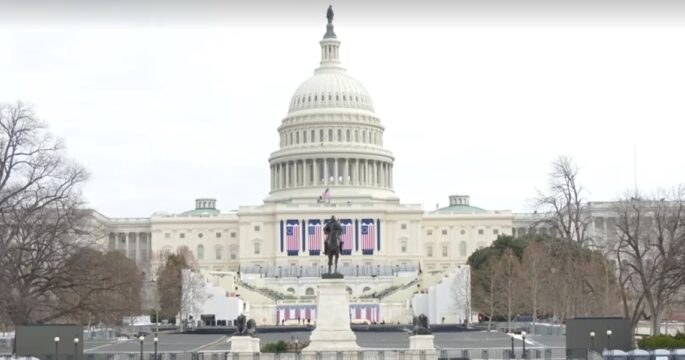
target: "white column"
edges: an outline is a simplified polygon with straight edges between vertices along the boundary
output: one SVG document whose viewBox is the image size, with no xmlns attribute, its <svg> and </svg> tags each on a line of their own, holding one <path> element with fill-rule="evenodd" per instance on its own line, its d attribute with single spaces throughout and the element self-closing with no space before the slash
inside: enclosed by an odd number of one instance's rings
<svg viewBox="0 0 685 360">
<path fill-rule="evenodd" d="M 348 158 L 344 158 L 343 180 L 343 182 L 344 185 L 349 185 L 349 178 L 348 180 L 349 174 L 349 160 Z"/>
<path fill-rule="evenodd" d="M 309 177 L 308 176 L 308 161 L 309 160 L 305 159 L 303 161 L 303 186 L 307 186 L 309 185 L 308 182 Z"/>
<path fill-rule="evenodd" d="M 324 181 L 324 185 L 328 185 L 329 183 L 329 171 L 328 160 L 329 159 L 325 158 L 323 160 L 323 167 Z"/>
<path fill-rule="evenodd" d="M 339 167 L 338 158 L 335 158 L 334 161 L 334 182 L 332 182 L 336 185 L 338 185 L 339 181 Z"/>
<path fill-rule="evenodd" d="M 392 188 L 393 188 L 393 175 L 392 171 L 393 169 L 393 165 L 390 165 L 389 170 L 389 187 Z"/>
<path fill-rule="evenodd" d="M 372 181 L 372 186 L 376 187 L 378 182 L 377 179 L 377 161 L 373 160 L 371 166 L 372 164 L 372 174 L 373 172 Z"/>
</svg>

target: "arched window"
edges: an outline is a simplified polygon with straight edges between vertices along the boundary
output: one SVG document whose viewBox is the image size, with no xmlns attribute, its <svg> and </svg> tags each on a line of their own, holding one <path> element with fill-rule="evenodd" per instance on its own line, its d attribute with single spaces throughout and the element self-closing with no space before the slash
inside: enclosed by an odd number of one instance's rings
<svg viewBox="0 0 685 360">
<path fill-rule="evenodd" d="M 290 133 L 289 134 L 289 143 L 287 144 L 292 145 L 293 143 L 293 136 L 292 132 Z"/>
<path fill-rule="evenodd" d="M 319 134 L 319 141 L 322 142 L 324 141 L 324 130 L 322 129 L 320 129 Z"/>
<path fill-rule="evenodd" d="M 357 130 L 355 130 L 355 142 L 359 142 L 359 131 Z"/>
<path fill-rule="evenodd" d="M 353 292 L 352 288 L 348 287 L 346 289 L 347 293 L 351 296 L 353 293 Z"/>
<path fill-rule="evenodd" d="M 311 296 L 315 295 L 315 292 L 313 288 L 309 287 L 305 290 L 305 295 Z"/>
<path fill-rule="evenodd" d="M 366 143 L 366 131 L 362 131 L 362 142 L 365 143 Z"/>
<path fill-rule="evenodd" d="M 200 243 L 197 247 L 197 256 L 198 260 L 203 260 L 204 258 L 204 246 L 201 244 Z"/>
<path fill-rule="evenodd" d="M 337 140 L 338 142 L 342 141 L 342 131 L 343 130 L 339 129 L 337 131 Z"/>
<path fill-rule="evenodd" d="M 299 144 L 299 132 L 296 132 L 296 144 Z"/>
<path fill-rule="evenodd" d="M 371 288 L 369 287 L 364 287 L 363 290 L 363 292 L 366 292 L 371 290 Z"/>
<path fill-rule="evenodd" d="M 295 292 L 294 288 L 291 287 L 286 290 L 288 293 L 295 294 Z"/>
<path fill-rule="evenodd" d="M 351 136 L 349 128 L 347 131 L 346 129 L 346 141 L 349 142 L 351 141 Z"/>
<path fill-rule="evenodd" d="M 309 135 L 311 135 L 310 139 L 311 137 L 311 142 L 315 142 L 315 131 L 313 130 L 311 130 L 311 134 Z"/>
<path fill-rule="evenodd" d="M 328 131 L 328 140 L 329 142 L 333 141 L 333 131 L 334 130 L 330 129 Z"/>
<path fill-rule="evenodd" d="M 467 253 L 467 244 L 465 241 L 461 241 L 459 245 L 460 251 L 460 256 L 465 257 Z"/>
<path fill-rule="evenodd" d="M 303 131 L 303 143 L 307 143 L 307 132 L 305 131 Z"/>
</svg>

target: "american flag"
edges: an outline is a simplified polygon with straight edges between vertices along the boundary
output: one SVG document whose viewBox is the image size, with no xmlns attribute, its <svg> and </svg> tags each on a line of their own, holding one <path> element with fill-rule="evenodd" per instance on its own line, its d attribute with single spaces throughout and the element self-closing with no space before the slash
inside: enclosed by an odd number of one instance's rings
<svg viewBox="0 0 685 360">
<path fill-rule="evenodd" d="M 299 251 L 299 240 L 301 239 L 300 224 L 298 220 L 288 220 L 286 224 L 286 241 L 287 247 L 286 245 L 288 255 L 298 255 Z"/>
<path fill-rule="evenodd" d="M 309 220 L 308 223 L 307 234 L 309 253 L 311 255 L 319 255 L 320 253 L 322 238 L 321 224 L 320 220 Z"/>
<path fill-rule="evenodd" d="M 343 240 L 343 244 L 342 253 L 345 255 L 350 255 L 352 251 L 352 244 L 354 240 L 354 235 L 353 224 L 351 219 L 341 219 L 340 222 L 342 230 L 341 237 L 342 242 Z"/>
<path fill-rule="evenodd" d="M 329 201 L 330 203 L 330 198 L 331 194 L 330 192 L 330 188 L 327 187 L 323 193 L 322 195 L 323 199 Z"/>
<path fill-rule="evenodd" d="M 368 255 L 373 254 L 374 247 L 375 233 L 375 227 L 374 223 L 372 219 L 363 219 L 361 225 L 361 235 L 362 249 L 362 253 Z"/>
</svg>

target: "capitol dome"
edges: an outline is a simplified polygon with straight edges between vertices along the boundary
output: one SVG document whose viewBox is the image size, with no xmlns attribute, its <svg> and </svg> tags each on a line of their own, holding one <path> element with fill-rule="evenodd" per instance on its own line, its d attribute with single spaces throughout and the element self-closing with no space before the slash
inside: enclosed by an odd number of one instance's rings
<svg viewBox="0 0 685 360">
<path fill-rule="evenodd" d="M 321 47 L 321 62 L 315 73 L 301 84 L 290 99 L 289 110 L 278 129 L 280 140 L 279 149 L 271 154 L 269 161 L 271 168 L 271 183 L 270 196 L 264 201 L 284 203 L 320 201 L 324 200 L 348 203 L 352 201 L 377 202 L 399 202 L 393 191 L 393 168 L 394 158 L 391 152 L 383 147 L 384 127 L 375 113 L 371 96 L 360 82 L 346 73 L 339 60 L 340 42 L 334 32 L 331 16 L 327 25 L 327 32 L 319 43 Z"/>
<path fill-rule="evenodd" d="M 290 114 L 295 111 L 307 109 L 337 107 L 365 109 L 364 110 L 374 111 L 372 100 L 366 89 L 359 81 L 348 75 L 344 69 L 340 68 L 329 68 L 325 69 L 318 69 L 313 76 L 306 80 L 299 86 L 292 97 L 289 110 Z"/>
</svg>

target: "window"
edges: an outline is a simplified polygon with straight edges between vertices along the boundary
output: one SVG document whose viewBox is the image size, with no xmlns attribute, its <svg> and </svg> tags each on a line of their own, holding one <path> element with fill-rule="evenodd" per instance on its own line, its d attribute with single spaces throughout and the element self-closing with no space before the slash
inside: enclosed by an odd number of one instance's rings
<svg viewBox="0 0 685 360">
<path fill-rule="evenodd" d="M 359 142 L 359 134 L 358 130 L 355 130 L 355 142 Z"/>
<path fill-rule="evenodd" d="M 402 230 L 406 230 L 407 229 L 407 225 L 405 224 L 401 224 L 401 228 Z"/>
<path fill-rule="evenodd" d="M 315 130 L 311 130 L 311 142 L 314 142 L 315 140 Z"/>
<path fill-rule="evenodd" d="M 216 233 L 216 238 L 221 238 L 221 233 L 219 232 Z"/>
<path fill-rule="evenodd" d="M 297 132 L 296 135 L 296 144 L 299 144 L 299 132 Z"/>
<path fill-rule="evenodd" d="M 293 134 L 291 133 L 289 133 L 289 145 L 292 145 L 293 143 Z"/>
<path fill-rule="evenodd" d="M 442 230 L 442 235 L 447 235 L 447 230 L 445 229 Z"/>
<path fill-rule="evenodd" d="M 432 230 L 427 230 L 427 235 L 430 235 L 428 236 L 432 235 Z"/>
<path fill-rule="evenodd" d="M 342 141 L 342 131 L 343 130 L 339 129 L 337 131 L 337 141 Z"/>
<path fill-rule="evenodd" d="M 349 142 L 351 141 L 351 134 L 349 128 L 346 132 L 346 141 Z"/>
<path fill-rule="evenodd" d="M 170 233 L 165 233 L 164 235 L 166 239 L 170 239 L 171 235 Z"/>
<path fill-rule="evenodd" d="M 303 133 L 303 143 L 307 143 L 307 133 L 305 130 Z"/>
<path fill-rule="evenodd" d="M 315 292 L 313 288 L 309 287 L 305 290 L 305 295 L 310 296 L 316 295 L 315 294 Z"/>
<path fill-rule="evenodd" d="M 197 256 L 198 260 L 203 260 L 204 258 L 204 246 L 201 244 L 197 246 Z"/>
<path fill-rule="evenodd" d="M 324 140 L 324 130 L 322 129 L 320 129 L 319 134 L 319 141 L 323 142 Z"/>
<path fill-rule="evenodd" d="M 237 257 L 237 250 L 235 248 L 231 248 L 230 251 L 230 258 L 231 260 L 235 260 Z"/>
<path fill-rule="evenodd" d="M 401 251 L 402 253 L 406 253 L 407 251 L 407 241 L 402 241 L 401 244 Z"/>
<path fill-rule="evenodd" d="M 261 244 L 259 242 L 255 242 L 257 243 L 254 243 L 254 254 L 258 255 L 259 253 L 260 255 L 261 249 Z"/>
<path fill-rule="evenodd" d="M 328 131 L 328 142 L 333 141 L 333 131 L 334 130 L 330 129 Z"/>
<path fill-rule="evenodd" d="M 254 231 L 260 231 L 260 226 L 259 225 L 255 225 L 254 227 Z"/>
<path fill-rule="evenodd" d="M 493 233 L 494 235 L 498 235 L 499 234 L 499 230 L 497 229 L 493 229 Z"/>
<path fill-rule="evenodd" d="M 446 245 L 442 245 L 442 255 L 443 257 L 447 257 L 448 255 L 448 246 Z"/>
<path fill-rule="evenodd" d="M 185 238 L 185 233 L 180 233 L 179 236 L 182 240 L 183 239 Z"/>
<path fill-rule="evenodd" d="M 216 260 L 220 260 L 222 259 L 222 255 L 223 249 L 221 246 L 216 246 L 215 249 L 215 255 Z"/>
<path fill-rule="evenodd" d="M 460 256 L 465 257 L 467 253 L 467 243 L 465 241 L 461 241 L 460 244 Z"/>
<path fill-rule="evenodd" d="M 432 257 L 433 255 L 433 248 L 432 246 L 428 246 L 427 249 L 427 256 Z"/>
<path fill-rule="evenodd" d="M 203 238 L 204 234 L 203 236 L 203 233 L 199 233 L 198 236 L 198 238 Z"/>
<path fill-rule="evenodd" d="M 466 231 L 462 229 L 460 232 L 461 235 L 465 235 Z"/>
<path fill-rule="evenodd" d="M 231 238 L 235 238 L 236 237 L 236 233 L 235 232 L 231 232 L 230 235 Z"/>
<path fill-rule="evenodd" d="M 484 230 L 483 229 L 479 229 L 478 232 L 479 235 L 483 235 L 484 234 Z"/>
</svg>

